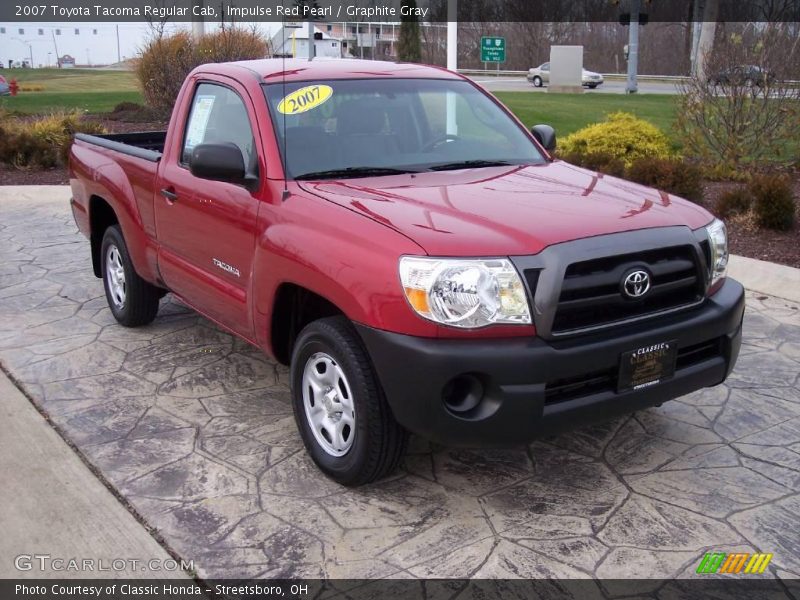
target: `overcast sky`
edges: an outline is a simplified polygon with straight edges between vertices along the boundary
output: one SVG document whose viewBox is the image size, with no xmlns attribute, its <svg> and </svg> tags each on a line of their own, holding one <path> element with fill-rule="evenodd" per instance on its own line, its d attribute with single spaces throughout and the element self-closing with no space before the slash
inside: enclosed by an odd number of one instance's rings
<svg viewBox="0 0 800 600">
<path fill-rule="evenodd" d="M 117 31 L 114 24 L 105 22 L 89 23 L 0 23 L 0 60 L 7 68 L 9 60 L 29 59 L 32 47 L 34 65 L 55 65 L 56 58 L 53 34 L 60 30 L 60 35 L 54 35 L 59 55 L 69 54 L 76 58 L 77 64 L 109 64 L 117 62 Z M 121 55 L 123 60 L 137 55 L 138 51 L 148 38 L 149 30 L 147 24 L 131 23 L 120 23 L 119 34 Z M 260 28 L 267 36 L 277 30 L 280 24 L 272 23 L 258 23 Z M 173 29 L 190 27 L 190 23 L 178 23 L 167 27 Z M 216 25 L 206 24 L 207 30 L 213 29 Z M 241 25 L 249 26 L 248 22 Z M 19 30 L 25 31 L 20 35 Z"/>
</svg>

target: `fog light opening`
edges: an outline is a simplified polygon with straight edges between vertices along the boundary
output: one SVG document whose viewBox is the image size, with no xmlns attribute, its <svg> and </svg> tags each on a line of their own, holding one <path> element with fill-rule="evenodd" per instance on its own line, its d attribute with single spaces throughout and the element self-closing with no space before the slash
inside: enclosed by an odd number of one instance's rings
<svg viewBox="0 0 800 600">
<path fill-rule="evenodd" d="M 482 402 L 484 395 L 484 387 L 480 380 L 473 375 L 467 374 L 463 374 L 451 379 L 445 386 L 442 391 L 442 399 L 445 406 L 450 412 L 456 415 L 462 416 L 476 408 Z"/>
</svg>

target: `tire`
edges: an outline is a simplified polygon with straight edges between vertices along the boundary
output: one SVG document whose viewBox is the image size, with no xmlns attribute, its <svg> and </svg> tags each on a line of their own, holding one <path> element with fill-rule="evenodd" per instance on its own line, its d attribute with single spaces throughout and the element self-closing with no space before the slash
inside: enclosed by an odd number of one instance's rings
<svg viewBox="0 0 800 600">
<path fill-rule="evenodd" d="M 539 88 L 543 87 L 543 81 L 541 77 L 539 76 L 534 76 L 532 80 L 533 86 Z"/>
<path fill-rule="evenodd" d="M 331 317 L 312 322 L 302 330 L 293 349 L 291 365 L 292 402 L 295 419 L 306 449 L 321 471 L 338 483 L 348 486 L 356 486 L 372 482 L 392 473 L 397 467 L 405 452 L 408 434 L 395 420 L 362 342 L 348 320 L 343 317 Z"/>
<path fill-rule="evenodd" d="M 128 327 L 137 327 L 151 323 L 156 317 L 163 291 L 144 280 L 136 272 L 132 263 L 122 234 L 118 224 L 105 229 L 101 247 L 101 271 L 108 305 L 115 319 L 122 325 Z"/>
<path fill-rule="evenodd" d="M 597 85 L 593 84 L 589 84 L 588 87 L 593 90 L 597 88 Z"/>
</svg>

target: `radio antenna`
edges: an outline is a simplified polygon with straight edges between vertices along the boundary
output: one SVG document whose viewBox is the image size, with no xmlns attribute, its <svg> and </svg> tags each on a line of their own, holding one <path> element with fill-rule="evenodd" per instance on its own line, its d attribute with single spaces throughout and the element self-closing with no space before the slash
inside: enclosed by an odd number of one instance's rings
<svg viewBox="0 0 800 600">
<path fill-rule="evenodd" d="M 286 113 L 281 110 L 282 118 L 283 140 L 282 167 L 283 169 L 283 178 L 284 186 L 282 194 L 282 202 L 287 200 L 290 195 L 288 187 L 287 173 L 288 157 L 288 144 L 286 118 Z M 281 29 L 282 37 L 281 55 L 282 59 L 282 101 L 286 96 L 286 49 L 285 44 L 286 40 L 285 13 L 285 9 L 282 13 Z M 284 0 L 281 1 L 285 8 Z"/>
</svg>

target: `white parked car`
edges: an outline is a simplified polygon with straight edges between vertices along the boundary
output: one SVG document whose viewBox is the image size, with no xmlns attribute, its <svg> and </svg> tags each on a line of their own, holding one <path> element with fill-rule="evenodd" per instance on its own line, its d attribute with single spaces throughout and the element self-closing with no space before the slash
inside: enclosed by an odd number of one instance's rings
<svg viewBox="0 0 800 600">
<path fill-rule="evenodd" d="M 528 70 L 527 79 L 536 87 L 541 87 L 549 83 L 550 73 L 550 63 L 548 62 L 536 67 Z M 582 74 L 582 85 L 591 89 L 594 89 L 605 82 L 601 74 L 583 69 Z"/>
</svg>

